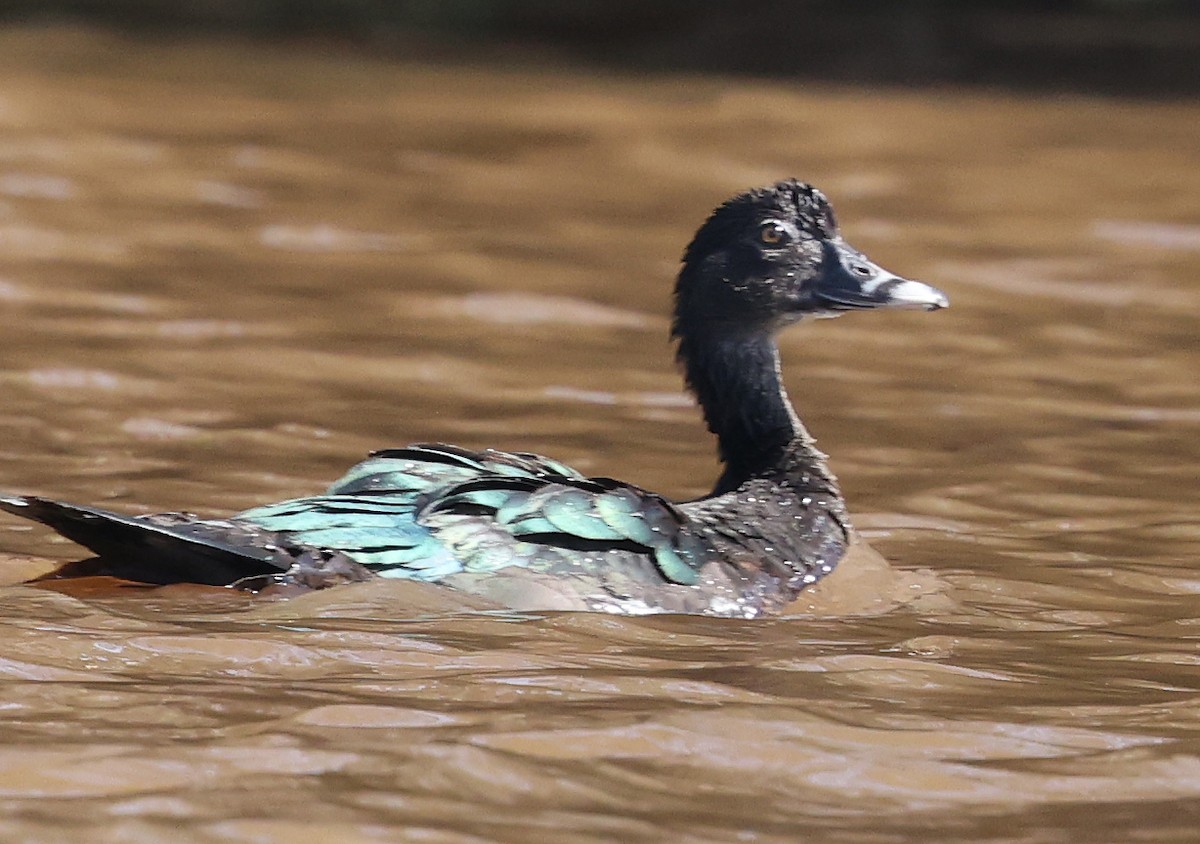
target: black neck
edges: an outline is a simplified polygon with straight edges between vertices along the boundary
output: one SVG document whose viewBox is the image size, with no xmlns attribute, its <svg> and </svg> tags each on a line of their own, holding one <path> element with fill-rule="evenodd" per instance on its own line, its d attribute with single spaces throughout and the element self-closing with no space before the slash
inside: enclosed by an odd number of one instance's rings
<svg viewBox="0 0 1200 844">
<path fill-rule="evenodd" d="M 720 456 L 727 467 L 713 494 L 731 491 L 749 478 L 802 474 L 835 484 L 824 463 L 824 458 L 796 415 L 782 383 L 778 349 L 774 339 L 767 333 L 737 333 L 678 330 L 684 326 L 676 323 L 680 342 L 678 356 L 684 365 L 687 380 L 703 410 L 708 427 L 718 440 Z"/>
</svg>

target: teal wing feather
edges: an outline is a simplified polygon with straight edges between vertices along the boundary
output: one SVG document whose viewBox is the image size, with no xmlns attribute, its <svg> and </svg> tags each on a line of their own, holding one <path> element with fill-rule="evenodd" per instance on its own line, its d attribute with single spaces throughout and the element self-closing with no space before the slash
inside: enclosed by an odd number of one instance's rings
<svg viewBox="0 0 1200 844">
<path fill-rule="evenodd" d="M 697 571 L 711 553 L 698 537 L 685 515 L 663 497 L 606 478 L 588 478 L 562 464 L 533 454 L 488 451 L 476 452 L 438 443 L 376 452 L 332 485 L 324 495 L 288 501 L 243 512 L 234 519 L 286 534 L 300 545 L 340 551 L 385 576 L 436 581 L 460 572 L 481 572 L 512 566 L 538 568 L 585 560 L 604 560 L 603 552 L 618 551 L 645 556 L 667 581 L 689 585 L 697 582 Z"/>
<path fill-rule="evenodd" d="M 489 449 L 478 453 L 447 444 L 416 444 L 405 448 L 376 451 L 366 460 L 352 468 L 329 488 L 328 494 L 349 494 L 376 491 L 398 492 L 404 490 L 418 493 L 483 476 L 548 477 L 584 478 L 581 474 L 562 464 L 537 455 L 517 452 L 505 452 Z"/>
<path fill-rule="evenodd" d="M 456 507 L 461 500 L 481 501 L 486 495 L 492 518 L 515 538 L 573 550 L 615 550 L 640 551 L 650 556 L 666 581 L 693 586 L 697 580 L 697 571 L 707 558 L 707 548 L 691 532 L 685 517 L 663 497 L 605 478 L 533 478 L 534 484 L 507 483 L 502 497 L 495 483 L 484 480 L 459 485 L 442 499 L 431 502 L 420 515 L 427 522 L 439 512 Z"/>
</svg>

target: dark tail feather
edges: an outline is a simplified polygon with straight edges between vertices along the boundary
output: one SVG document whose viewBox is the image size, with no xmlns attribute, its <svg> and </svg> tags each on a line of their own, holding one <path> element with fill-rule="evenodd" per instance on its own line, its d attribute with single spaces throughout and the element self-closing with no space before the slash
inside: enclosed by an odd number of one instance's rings
<svg viewBox="0 0 1200 844">
<path fill-rule="evenodd" d="M 260 534 L 247 527 L 230 523 L 189 521 L 185 518 L 168 514 L 135 518 L 104 510 L 29 496 L 0 495 L 0 509 L 47 525 L 65 537 L 92 550 L 102 561 L 99 572 L 131 580 L 160 584 L 186 582 L 213 585 L 227 585 L 248 577 L 277 574 L 288 569 L 288 562 L 268 547 L 275 534 Z M 246 545 L 231 541 L 242 538 Z M 255 538 L 262 544 L 251 544 Z"/>
</svg>

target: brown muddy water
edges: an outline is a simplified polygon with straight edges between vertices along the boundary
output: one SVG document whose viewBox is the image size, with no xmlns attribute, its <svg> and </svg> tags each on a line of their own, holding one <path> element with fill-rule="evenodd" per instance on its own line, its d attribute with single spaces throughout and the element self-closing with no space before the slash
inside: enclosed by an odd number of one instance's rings
<svg viewBox="0 0 1200 844">
<path fill-rule="evenodd" d="M 87 580 L 48 590 L 19 582 L 81 552 L 41 529 L 4 518 L 0 536 L 0 840 L 162 842 L 604 842 L 1063 842 L 1194 841 L 1200 818 L 1200 342 L 1200 105 L 827 88 L 694 78 L 597 78 L 574 72 L 404 65 L 296 50 L 190 43 L 162 46 L 73 31 L 0 32 L 0 486 L 128 510 L 179 509 L 215 514 L 317 490 L 371 448 L 430 439 L 531 450 L 683 497 L 705 492 L 716 473 L 711 444 L 678 381 L 666 336 L 670 286 L 680 249 L 712 206 L 735 191 L 795 174 L 830 193 L 850 240 L 888 267 L 945 288 L 953 304 L 946 313 L 853 316 L 794 328 L 782 348 L 791 394 L 840 475 L 859 527 L 892 564 L 887 577 L 831 579 L 806 615 L 775 620 L 491 614 L 437 588 L 375 582 L 282 601 L 195 587 L 148 589 Z"/>
</svg>

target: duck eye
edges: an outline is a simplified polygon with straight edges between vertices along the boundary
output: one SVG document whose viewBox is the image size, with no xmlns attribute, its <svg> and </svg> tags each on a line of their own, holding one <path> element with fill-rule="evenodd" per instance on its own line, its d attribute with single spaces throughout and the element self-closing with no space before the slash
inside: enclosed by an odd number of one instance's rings
<svg viewBox="0 0 1200 844">
<path fill-rule="evenodd" d="M 785 243 L 789 238 L 789 233 L 783 225 L 777 222 L 767 222 L 760 228 L 759 239 L 763 244 L 774 247 Z"/>
</svg>

